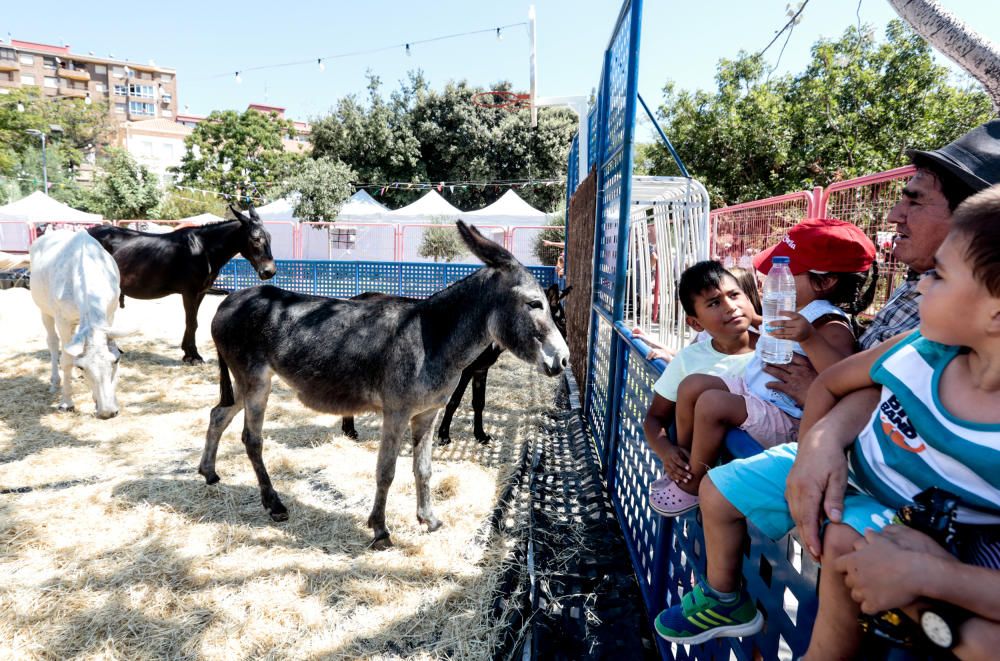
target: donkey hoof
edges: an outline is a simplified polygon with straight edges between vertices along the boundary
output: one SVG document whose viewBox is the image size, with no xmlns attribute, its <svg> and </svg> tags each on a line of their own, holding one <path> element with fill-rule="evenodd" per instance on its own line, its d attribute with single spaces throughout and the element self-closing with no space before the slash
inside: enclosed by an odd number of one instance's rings
<svg viewBox="0 0 1000 661">
<path fill-rule="evenodd" d="M 354 429 L 344 430 L 343 433 L 347 438 L 353 441 L 359 441 L 359 436 L 358 432 Z"/>
<path fill-rule="evenodd" d="M 433 516 L 426 517 L 417 515 L 419 516 L 417 518 L 419 523 L 426 525 L 427 531 L 428 533 L 433 532 L 437 530 L 442 526 L 442 522 L 438 519 L 432 515 Z"/>
<path fill-rule="evenodd" d="M 490 435 L 484 432 L 484 433 L 475 435 L 476 440 L 481 444 L 485 445 L 490 443 L 493 439 Z"/>
<path fill-rule="evenodd" d="M 211 485 L 218 483 L 220 480 L 220 476 L 213 470 L 209 471 L 205 471 L 199 468 L 198 472 L 205 478 L 206 484 Z"/>
<path fill-rule="evenodd" d="M 280 522 L 287 521 L 289 518 L 288 509 L 278 500 L 268 507 L 271 519 L 276 522 Z"/>
<path fill-rule="evenodd" d="M 182 363 L 190 365 L 195 366 L 204 364 L 204 361 L 200 355 L 195 355 L 191 356 L 183 356 Z"/>
<path fill-rule="evenodd" d="M 440 436 L 437 441 L 436 446 L 440 447 L 449 445 L 451 442 L 450 436 Z"/>
<path fill-rule="evenodd" d="M 74 412 L 76 407 L 72 404 L 66 404 L 60 403 L 57 407 L 58 412 Z"/>
<path fill-rule="evenodd" d="M 381 550 L 385 550 L 393 546 L 390 535 L 386 530 L 373 538 L 368 544 L 368 549 L 377 551 Z"/>
</svg>

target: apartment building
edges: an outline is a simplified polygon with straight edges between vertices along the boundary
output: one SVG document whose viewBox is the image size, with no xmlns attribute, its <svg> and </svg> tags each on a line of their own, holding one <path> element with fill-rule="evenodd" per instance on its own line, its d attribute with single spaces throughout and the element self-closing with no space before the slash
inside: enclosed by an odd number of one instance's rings
<svg viewBox="0 0 1000 661">
<path fill-rule="evenodd" d="M 60 98 L 83 98 L 86 102 L 105 104 L 114 116 L 122 120 L 140 120 L 158 118 L 174 119 L 179 107 L 177 97 L 177 79 L 175 70 L 152 65 L 71 53 L 69 46 L 58 46 L 12 39 L 0 44 L 0 94 L 4 88 L 38 87 L 44 96 Z"/>
</svg>

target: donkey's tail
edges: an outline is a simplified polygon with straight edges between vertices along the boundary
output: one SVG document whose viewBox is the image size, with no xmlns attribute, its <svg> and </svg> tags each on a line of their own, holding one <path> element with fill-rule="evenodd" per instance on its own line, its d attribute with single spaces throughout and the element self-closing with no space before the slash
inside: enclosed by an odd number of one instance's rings
<svg viewBox="0 0 1000 661">
<path fill-rule="evenodd" d="M 220 379 L 219 383 L 220 389 L 220 401 L 219 406 L 232 406 L 236 403 L 229 370 L 227 364 L 221 355 L 221 353 L 217 353 L 219 365 Z"/>
</svg>

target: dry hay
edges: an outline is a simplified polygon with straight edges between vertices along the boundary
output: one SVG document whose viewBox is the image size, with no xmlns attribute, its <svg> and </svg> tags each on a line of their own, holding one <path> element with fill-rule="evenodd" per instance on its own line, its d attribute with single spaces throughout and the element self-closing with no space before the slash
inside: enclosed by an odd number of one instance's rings
<svg viewBox="0 0 1000 661">
<path fill-rule="evenodd" d="M 436 513 L 446 525 L 431 535 L 416 523 L 410 452 L 400 458 L 386 513 L 396 546 L 383 552 L 366 551 L 379 420 L 373 415 L 357 419 L 361 442 L 353 442 L 339 434 L 339 418 L 306 410 L 277 379 L 264 428 L 265 457 L 276 487 L 291 512 L 288 523 L 273 524 L 261 506 L 253 472 L 240 443 L 241 416 L 224 435 L 218 459 L 222 484 L 210 487 L 196 474 L 210 407 L 217 402 L 217 370 L 208 325 L 220 298 L 207 297 L 200 313 L 199 350 L 210 362 L 198 368 L 179 364 L 183 314 L 179 296 L 156 301 L 128 301 L 117 321 L 141 331 L 119 342 L 124 350 L 118 393 L 122 414 L 113 420 L 99 421 L 83 380 L 75 379 L 76 413 L 56 413 L 57 396 L 48 393 L 48 358 L 43 329 L 26 289 L 0 291 L 0 568 L 0 658 L 297 658 L 486 658 L 502 632 L 487 616 L 510 541 L 491 534 L 488 520 L 503 478 L 552 400 L 556 384 L 506 354 L 490 374 L 486 423 L 494 443 L 484 447 L 472 440 L 471 412 L 463 408 L 454 420 L 452 446 L 435 449 L 433 486 Z"/>
</svg>

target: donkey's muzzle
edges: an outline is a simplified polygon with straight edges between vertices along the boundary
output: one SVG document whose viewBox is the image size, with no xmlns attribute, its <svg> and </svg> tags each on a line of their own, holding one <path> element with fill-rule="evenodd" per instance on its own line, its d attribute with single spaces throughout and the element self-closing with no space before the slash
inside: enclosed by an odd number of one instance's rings
<svg viewBox="0 0 1000 661">
<path fill-rule="evenodd" d="M 276 266 L 272 261 L 272 263 L 259 269 L 258 272 L 259 277 L 263 280 L 267 280 L 271 278 L 276 274 L 277 270 Z"/>
</svg>

